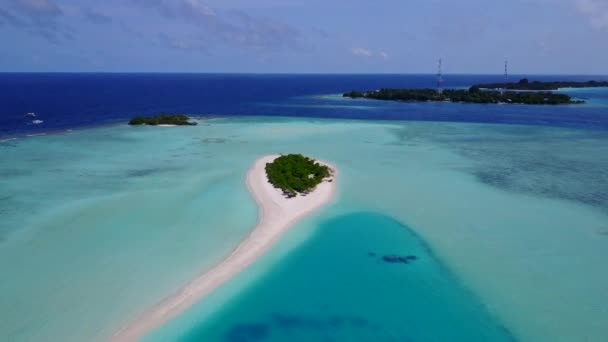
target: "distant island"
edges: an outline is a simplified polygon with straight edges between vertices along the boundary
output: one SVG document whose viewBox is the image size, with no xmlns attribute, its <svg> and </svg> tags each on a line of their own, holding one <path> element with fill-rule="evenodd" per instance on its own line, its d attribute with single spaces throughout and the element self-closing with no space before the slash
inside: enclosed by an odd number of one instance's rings
<svg viewBox="0 0 608 342">
<path fill-rule="evenodd" d="M 190 119 L 188 116 L 180 114 L 161 114 L 156 116 L 144 117 L 135 117 L 130 120 L 128 124 L 131 125 L 149 125 L 156 126 L 160 125 L 181 126 L 186 125 L 191 126 L 198 124 L 195 122 L 189 121 Z"/>
<path fill-rule="evenodd" d="M 306 195 L 311 191 L 326 178 L 331 177 L 331 171 L 328 166 L 322 165 L 312 159 L 299 154 L 291 154 L 278 157 L 272 162 L 266 164 L 265 169 L 269 182 L 276 188 L 281 189 L 287 198 L 291 198 L 296 197 L 298 193 Z"/>
<path fill-rule="evenodd" d="M 597 81 L 593 80 L 584 82 L 558 81 L 548 82 L 534 81 L 530 82 L 529 80 L 524 78 L 518 82 L 504 83 L 475 84 L 475 86 L 482 89 L 499 89 L 518 90 L 541 91 L 546 91 L 557 90 L 561 88 L 585 88 L 604 87 L 608 87 L 608 81 Z"/>
<path fill-rule="evenodd" d="M 343 94 L 343 97 L 354 98 L 352 99 L 361 98 L 381 100 L 418 102 L 452 102 L 467 103 L 490 104 L 497 104 L 501 103 L 510 104 L 545 105 L 574 104 L 580 104 L 585 102 L 580 100 L 574 100 L 569 96 L 565 94 L 556 94 L 549 92 L 518 92 L 514 91 L 504 92 L 482 90 L 480 86 L 475 85 L 467 89 L 445 89 L 440 93 L 434 89 L 383 89 L 372 91 L 353 91 Z"/>
</svg>

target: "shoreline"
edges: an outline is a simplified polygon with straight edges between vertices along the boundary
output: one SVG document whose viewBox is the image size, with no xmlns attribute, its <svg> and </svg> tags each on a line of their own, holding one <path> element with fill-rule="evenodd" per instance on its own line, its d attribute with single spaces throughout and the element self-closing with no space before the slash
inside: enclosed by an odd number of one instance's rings
<svg viewBox="0 0 608 342">
<path fill-rule="evenodd" d="M 109 340 L 118 342 L 139 340 L 152 330 L 167 322 L 198 302 L 253 263 L 261 256 L 291 227 L 301 219 L 332 201 L 335 194 L 335 177 L 337 173 L 336 168 L 325 162 L 317 161 L 332 168 L 332 182 L 325 181 L 318 185 L 313 192 L 305 196 L 300 195 L 291 199 L 285 198 L 280 190 L 273 187 L 267 179 L 265 168 L 266 163 L 272 162 L 279 155 L 271 155 L 258 158 L 248 170 L 245 179 L 247 189 L 257 204 L 258 210 L 257 222 L 254 228 L 225 259 L 215 266 L 204 272 L 174 293 L 137 317 L 115 332 Z"/>
</svg>

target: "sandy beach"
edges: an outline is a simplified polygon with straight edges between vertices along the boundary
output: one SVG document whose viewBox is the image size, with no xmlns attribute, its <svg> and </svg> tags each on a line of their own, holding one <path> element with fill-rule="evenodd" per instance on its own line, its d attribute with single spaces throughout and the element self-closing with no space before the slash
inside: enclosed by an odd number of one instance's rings
<svg viewBox="0 0 608 342">
<path fill-rule="evenodd" d="M 335 180 L 331 182 L 324 181 L 310 194 L 289 199 L 285 198 L 280 190 L 274 188 L 268 181 L 265 170 L 265 165 L 279 156 L 273 155 L 257 159 L 247 173 L 245 181 L 247 188 L 258 205 L 258 219 L 256 225 L 248 237 L 240 243 L 235 250 L 220 263 L 199 276 L 170 296 L 165 298 L 155 306 L 129 322 L 112 336 L 111 341 L 135 341 L 143 337 L 146 333 L 171 319 L 200 300 L 251 264 L 267 250 L 281 235 L 302 218 L 331 201 L 335 193 Z M 337 174 L 335 167 L 321 161 L 334 171 L 334 179 Z"/>
</svg>

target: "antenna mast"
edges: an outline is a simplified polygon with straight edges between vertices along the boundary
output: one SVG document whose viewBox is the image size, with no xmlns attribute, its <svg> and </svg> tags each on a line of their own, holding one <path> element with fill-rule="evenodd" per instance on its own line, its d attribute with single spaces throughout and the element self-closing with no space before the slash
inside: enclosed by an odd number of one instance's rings
<svg viewBox="0 0 608 342">
<path fill-rule="evenodd" d="M 509 60 L 505 59 L 504 70 L 504 83 L 503 88 L 501 92 L 501 94 L 504 94 L 505 90 L 506 92 L 508 81 L 508 61 Z"/>
<path fill-rule="evenodd" d="M 443 82 L 442 63 L 442 59 L 440 58 L 438 62 L 437 84 L 437 93 L 440 95 L 442 95 L 443 91 Z"/>
</svg>

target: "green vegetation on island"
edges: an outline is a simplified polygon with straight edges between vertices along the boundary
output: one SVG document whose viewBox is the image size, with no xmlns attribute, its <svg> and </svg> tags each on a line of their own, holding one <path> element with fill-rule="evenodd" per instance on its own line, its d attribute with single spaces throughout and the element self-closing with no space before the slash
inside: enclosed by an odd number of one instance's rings
<svg viewBox="0 0 608 342">
<path fill-rule="evenodd" d="M 574 100 L 569 96 L 565 94 L 556 94 L 548 92 L 517 92 L 511 91 L 507 92 L 489 91 L 482 90 L 477 86 L 473 86 L 467 90 L 463 89 L 445 89 L 440 93 L 434 89 L 383 89 L 375 91 L 354 91 L 343 94 L 343 97 L 398 101 L 425 102 L 450 102 L 492 104 L 504 103 L 511 104 L 546 105 L 571 104 L 585 103 L 579 100 Z"/>
<path fill-rule="evenodd" d="M 269 181 L 274 187 L 282 190 L 284 195 L 290 198 L 297 196 L 297 193 L 306 194 L 311 191 L 326 178 L 332 176 L 329 167 L 320 164 L 312 159 L 299 154 L 290 154 L 278 157 L 271 163 L 267 163 L 265 169 Z"/>
<path fill-rule="evenodd" d="M 524 78 L 519 81 L 520 82 L 479 84 L 475 85 L 476 87 L 484 89 L 496 89 L 519 90 L 544 91 L 557 90 L 561 88 L 581 88 L 608 87 L 608 81 L 597 81 L 593 80 L 584 82 L 564 81 L 556 81 L 548 82 L 534 81 L 530 82 L 529 80 Z"/>
<path fill-rule="evenodd" d="M 180 114 L 163 114 L 158 115 L 149 117 L 134 117 L 129 121 L 129 125 L 150 125 L 154 126 L 159 125 L 176 125 L 180 126 L 185 125 L 197 125 L 197 123 L 189 121 L 190 119 L 188 116 Z"/>
</svg>

